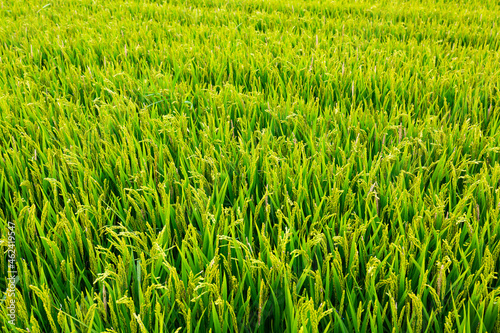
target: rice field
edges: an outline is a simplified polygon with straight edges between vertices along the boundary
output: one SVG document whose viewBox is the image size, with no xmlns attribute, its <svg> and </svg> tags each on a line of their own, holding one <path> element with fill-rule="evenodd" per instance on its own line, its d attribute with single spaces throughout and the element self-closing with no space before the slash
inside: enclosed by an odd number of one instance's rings
<svg viewBox="0 0 500 333">
<path fill-rule="evenodd" d="M 0 316 L 2 332 L 190 332 L 311 332 L 500 332 L 500 3 L 496 1 L 464 1 L 192 0 L 182 1 L 0 0 Z"/>
</svg>

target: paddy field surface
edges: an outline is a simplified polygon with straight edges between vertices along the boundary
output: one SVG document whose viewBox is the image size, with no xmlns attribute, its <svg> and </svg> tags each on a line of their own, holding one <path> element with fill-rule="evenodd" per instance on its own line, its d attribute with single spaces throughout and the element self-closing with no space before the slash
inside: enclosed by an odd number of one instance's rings
<svg viewBox="0 0 500 333">
<path fill-rule="evenodd" d="M 0 0 L 0 328 L 5 332 L 187 332 L 472 332 L 500 332 L 500 3 L 496 1 L 450 1 L 200 0 L 182 1 Z"/>
</svg>

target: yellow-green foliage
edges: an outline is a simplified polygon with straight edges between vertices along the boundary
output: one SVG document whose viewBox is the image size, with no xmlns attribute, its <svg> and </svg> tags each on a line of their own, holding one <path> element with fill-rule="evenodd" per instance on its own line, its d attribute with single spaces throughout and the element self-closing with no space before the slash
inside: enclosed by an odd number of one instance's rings
<svg viewBox="0 0 500 333">
<path fill-rule="evenodd" d="M 0 302 L 0 326 L 7 332 L 340 332 L 500 332 L 500 103 L 500 4 L 496 1 L 346 1 L 306 0 L 32 1 L 0 0 L 0 299 L 6 295 L 8 222 L 16 223 L 17 303 L 16 328 L 7 323 L 6 303 Z"/>
</svg>

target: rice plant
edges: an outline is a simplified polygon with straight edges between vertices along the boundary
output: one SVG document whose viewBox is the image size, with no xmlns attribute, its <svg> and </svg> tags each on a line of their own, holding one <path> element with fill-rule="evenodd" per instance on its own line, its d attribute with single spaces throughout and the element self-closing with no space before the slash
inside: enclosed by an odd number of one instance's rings
<svg viewBox="0 0 500 333">
<path fill-rule="evenodd" d="M 0 249 L 0 326 L 4 332 L 214 332 L 500 332 L 500 5 L 499 1 L 299 0 L 38 1 L 0 0 Z"/>
</svg>

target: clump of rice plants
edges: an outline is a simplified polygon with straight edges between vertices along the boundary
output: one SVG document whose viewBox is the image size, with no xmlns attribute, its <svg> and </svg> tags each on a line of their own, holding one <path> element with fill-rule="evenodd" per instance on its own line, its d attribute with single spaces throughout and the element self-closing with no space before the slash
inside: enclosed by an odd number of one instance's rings
<svg viewBox="0 0 500 333">
<path fill-rule="evenodd" d="M 275 0 L 57 1 L 7 1 L 0 5 L 0 160 L 0 327 L 6 332 L 312 332 L 500 332 L 500 27 L 499 1 L 279 1 Z"/>
</svg>

